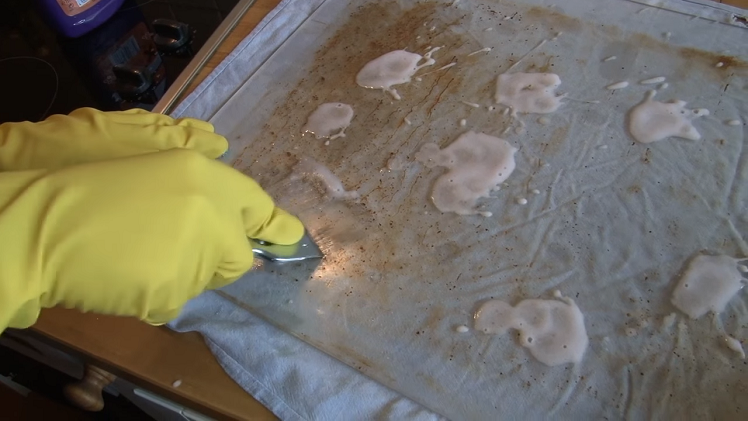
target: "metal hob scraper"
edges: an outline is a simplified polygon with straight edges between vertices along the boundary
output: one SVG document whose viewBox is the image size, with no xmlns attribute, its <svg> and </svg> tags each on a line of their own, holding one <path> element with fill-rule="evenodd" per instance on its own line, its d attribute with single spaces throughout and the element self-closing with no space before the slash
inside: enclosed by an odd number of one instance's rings
<svg viewBox="0 0 748 421">
<path fill-rule="evenodd" d="M 290 245 L 282 245 L 274 244 L 260 240 L 250 239 L 253 251 L 256 255 L 270 262 L 281 264 L 282 263 L 298 262 L 313 259 L 320 259 L 325 256 L 320 249 L 310 236 L 308 231 L 306 231 L 300 242 Z"/>
</svg>

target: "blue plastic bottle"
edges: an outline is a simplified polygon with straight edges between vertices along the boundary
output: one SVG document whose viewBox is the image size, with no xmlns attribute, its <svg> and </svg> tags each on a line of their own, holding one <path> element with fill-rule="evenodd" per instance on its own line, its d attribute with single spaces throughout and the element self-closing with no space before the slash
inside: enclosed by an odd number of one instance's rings
<svg viewBox="0 0 748 421">
<path fill-rule="evenodd" d="M 78 37 L 94 29 L 109 19 L 118 9 L 125 0 L 36 0 L 37 5 L 40 13 L 48 24 L 57 32 L 63 36 L 73 38 Z"/>
</svg>

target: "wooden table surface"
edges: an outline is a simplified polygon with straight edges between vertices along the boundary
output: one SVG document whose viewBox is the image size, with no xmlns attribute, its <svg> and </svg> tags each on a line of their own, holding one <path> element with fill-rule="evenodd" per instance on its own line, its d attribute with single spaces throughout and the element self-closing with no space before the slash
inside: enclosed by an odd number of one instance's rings
<svg viewBox="0 0 748 421">
<path fill-rule="evenodd" d="M 746 9 L 748 9 L 748 0 L 717 0 L 721 3 L 727 4 Z"/>
<path fill-rule="evenodd" d="M 153 327 L 134 319 L 85 314 L 72 310 L 55 308 L 43 311 L 39 321 L 31 328 L 42 337 L 65 347 L 99 366 L 136 384 L 205 414 L 222 419 L 273 420 L 274 415 L 232 381 L 218 364 L 199 334 L 194 333 L 178 334 L 164 327 Z M 257 0 L 208 62 L 190 86 L 188 93 L 207 76 L 281 0 Z M 724 0 L 721 2 L 748 9 L 748 0 Z M 177 389 L 171 385 L 177 380 L 181 380 L 181 385 Z"/>
</svg>

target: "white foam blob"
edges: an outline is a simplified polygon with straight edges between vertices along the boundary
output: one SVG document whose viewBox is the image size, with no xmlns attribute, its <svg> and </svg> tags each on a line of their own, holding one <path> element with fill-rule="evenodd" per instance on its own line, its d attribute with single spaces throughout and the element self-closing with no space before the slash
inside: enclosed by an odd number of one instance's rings
<svg viewBox="0 0 748 421">
<path fill-rule="evenodd" d="M 538 113 L 542 114 L 554 112 L 560 107 L 563 96 L 557 96 L 555 90 L 561 83 L 559 76 L 551 73 L 514 73 L 498 75 L 497 84 L 495 98 L 496 102 L 511 108 L 513 117 L 518 113 Z"/>
<path fill-rule="evenodd" d="M 649 143 L 661 140 L 671 136 L 679 137 L 691 140 L 701 140 L 701 135 L 692 124 L 691 120 L 698 117 L 709 115 L 709 111 L 705 109 L 686 109 L 686 101 L 674 100 L 664 103 L 653 100 L 656 91 L 649 90 L 644 101 L 632 108 L 629 117 L 629 130 L 634 139 L 642 143 Z"/>
<path fill-rule="evenodd" d="M 686 270 L 672 294 L 671 301 L 676 307 L 691 318 L 696 319 L 711 311 L 718 313 L 722 312 L 728 303 L 744 285 L 742 276 L 737 267 L 739 259 L 721 255 L 716 256 L 700 255 L 691 260 Z"/>
<path fill-rule="evenodd" d="M 609 56 L 602 60 L 604 62 L 608 62 L 614 60 L 618 59 L 617 58 L 616 56 Z"/>
<path fill-rule="evenodd" d="M 479 108 L 480 106 L 479 104 L 465 101 L 462 101 L 460 102 L 471 107 L 475 108 Z"/>
<path fill-rule="evenodd" d="M 470 56 L 481 53 L 482 52 L 489 52 L 493 49 L 490 47 L 486 47 L 468 54 L 467 56 Z"/>
<path fill-rule="evenodd" d="M 715 68 L 716 66 L 718 68 L 723 67 L 724 63 L 723 62 L 720 62 L 716 63 Z"/>
<path fill-rule="evenodd" d="M 727 336 L 723 338 L 726 346 L 740 355 L 741 359 L 745 359 L 746 355 L 741 342 L 735 338 L 730 336 Z"/>
<path fill-rule="evenodd" d="M 588 341 L 582 313 L 573 300 L 566 296 L 559 299 L 546 300 L 536 299 L 528 299 L 522 301 L 514 307 L 501 300 L 490 300 L 483 304 L 475 314 L 475 329 L 488 334 L 504 334 L 510 329 L 517 329 L 520 335 L 519 341 L 522 346 L 528 348 L 532 355 L 541 362 L 549 366 L 580 362 L 588 345 Z"/>
<path fill-rule="evenodd" d="M 436 71 L 444 70 L 454 66 L 458 63 L 455 62 L 452 62 L 437 69 Z"/>
<path fill-rule="evenodd" d="M 536 195 L 540 194 L 540 190 L 536 189 L 534 189 L 530 192 L 535 195 Z"/>
<path fill-rule="evenodd" d="M 742 124 L 742 123 L 740 120 L 736 119 L 731 119 L 733 120 L 729 120 L 725 121 L 725 124 L 731 126 L 738 126 Z"/>
<path fill-rule="evenodd" d="M 325 103 L 320 105 L 309 117 L 301 132 L 314 134 L 317 139 L 323 138 L 334 139 L 340 137 L 345 137 L 345 129 L 349 126 L 354 115 L 354 110 L 350 105 L 342 103 L 337 102 L 333 103 Z"/>
<path fill-rule="evenodd" d="M 642 80 L 639 83 L 643 85 L 652 84 L 656 84 L 664 82 L 666 78 L 662 76 L 658 77 L 655 77 Z"/>
<path fill-rule="evenodd" d="M 357 84 L 366 88 L 377 89 L 381 89 L 391 94 L 398 101 L 401 97 L 392 86 L 410 82 L 412 76 L 420 69 L 434 64 L 435 60 L 431 58 L 431 54 L 441 47 L 434 47 L 422 56 L 420 54 L 399 50 L 393 51 L 385 54 L 367 63 L 358 73 L 356 77 Z M 420 65 L 421 60 L 426 60 Z"/>
<path fill-rule="evenodd" d="M 421 74 L 417 77 L 415 77 L 416 82 L 417 81 L 421 81 L 423 79 L 420 77 L 427 75 L 443 70 L 450 68 L 456 65 L 458 63 L 454 62 L 453 62 L 434 70 Z"/>
<path fill-rule="evenodd" d="M 316 183 L 331 199 L 352 200 L 358 199 L 359 195 L 357 191 L 347 191 L 344 187 L 340 179 L 325 166 L 312 159 L 307 157 L 302 157 L 293 169 L 292 178 L 301 178 L 316 182 Z"/>
<path fill-rule="evenodd" d="M 173 387 L 176 388 L 180 387 L 182 383 L 182 380 L 179 380 L 179 379 L 175 381 L 172 384 Z"/>
<path fill-rule="evenodd" d="M 606 86 L 606 89 L 611 90 L 617 90 L 625 88 L 629 86 L 629 82 L 625 81 L 622 81 Z"/>
<path fill-rule="evenodd" d="M 520 205 L 526 205 L 528 202 L 529 201 L 525 198 L 521 197 L 516 199 L 516 203 Z"/>
<path fill-rule="evenodd" d="M 445 167 L 449 170 L 436 180 L 432 193 L 432 201 L 441 212 L 454 212 L 461 215 L 482 214 L 476 208 L 477 199 L 488 197 L 492 189 L 507 179 L 515 168 L 514 154 L 518 150 L 509 144 L 506 140 L 480 133 L 470 131 L 465 133 L 441 151 L 436 143 L 426 143 L 415 155 L 416 160 L 431 168 L 439 166 Z"/>
<path fill-rule="evenodd" d="M 546 125 L 550 123 L 550 120 L 546 117 L 543 116 L 543 117 L 538 118 L 537 122 L 542 125 Z"/>
<path fill-rule="evenodd" d="M 463 325 L 459 326 L 455 329 L 458 333 L 465 333 L 469 331 L 469 329 L 467 326 Z"/>
<path fill-rule="evenodd" d="M 459 122 L 460 127 L 464 127 L 465 126 L 467 122 L 466 123 L 466 119 L 461 119 Z"/>
</svg>

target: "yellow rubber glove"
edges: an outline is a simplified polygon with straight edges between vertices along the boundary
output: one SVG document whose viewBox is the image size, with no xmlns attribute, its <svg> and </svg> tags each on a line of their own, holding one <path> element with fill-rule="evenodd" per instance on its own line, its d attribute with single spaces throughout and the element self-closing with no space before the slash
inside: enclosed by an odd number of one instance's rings
<svg viewBox="0 0 748 421">
<path fill-rule="evenodd" d="M 104 112 L 89 108 L 81 108 L 68 115 L 54 115 L 40 123 L 7 123 L 0 125 L 0 171 L 7 171 L 45 168 L 50 169 L 77 164 L 178 148 L 193 149 L 210 158 L 217 158 L 227 150 L 228 144 L 224 137 L 215 133 L 212 124 L 191 118 L 175 119 L 168 116 L 137 109 L 120 112 Z"/>
<path fill-rule="evenodd" d="M 78 165 L 54 170 L 35 170 L 0 173 L 0 332 L 7 326 L 21 328 L 34 324 L 41 308 L 62 305 L 100 313 L 135 316 L 151 323 L 164 323 L 177 316 L 184 303 L 207 288 L 217 288 L 235 280 L 252 266 L 253 255 L 247 236 L 284 245 L 295 243 L 303 236 L 303 228 L 299 220 L 278 208 L 256 182 L 231 167 L 190 150 L 174 150 Z"/>
</svg>

